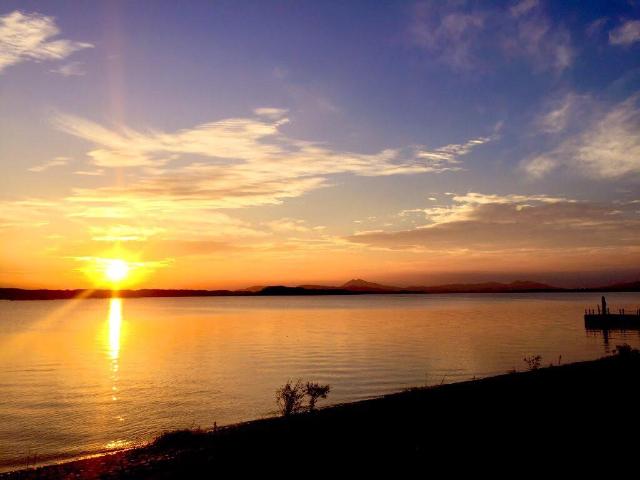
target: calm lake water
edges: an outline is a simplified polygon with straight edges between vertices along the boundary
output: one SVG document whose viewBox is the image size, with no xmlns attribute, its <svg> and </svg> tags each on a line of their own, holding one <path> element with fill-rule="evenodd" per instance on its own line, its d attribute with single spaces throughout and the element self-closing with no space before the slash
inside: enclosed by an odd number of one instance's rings
<svg viewBox="0 0 640 480">
<path fill-rule="evenodd" d="M 585 306 L 595 307 L 600 297 L 596 294 L 476 295 L 402 295 L 372 296 L 167 298 L 58 301 L 0 302 L 0 471 L 45 462 L 92 454 L 145 442 L 165 430 L 230 423 L 274 414 L 274 390 L 289 379 L 303 378 L 331 384 L 332 390 L 324 405 L 366 398 L 418 385 L 447 383 L 525 369 L 523 355 L 542 355 L 544 364 L 598 358 L 622 343 L 640 346 L 639 332 L 614 332 L 607 337 L 585 331 L 582 317 Z M 640 295 L 636 293 L 607 294 L 612 311 L 620 307 L 634 310 L 640 306 Z"/>
</svg>

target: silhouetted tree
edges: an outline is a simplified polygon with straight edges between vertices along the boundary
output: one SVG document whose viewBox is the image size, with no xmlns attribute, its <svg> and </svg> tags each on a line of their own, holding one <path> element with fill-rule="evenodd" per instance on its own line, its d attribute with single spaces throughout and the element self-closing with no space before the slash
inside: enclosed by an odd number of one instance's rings
<svg viewBox="0 0 640 480">
<path fill-rule="evenodd" d="M 282 387 L 276 391 L 276 399 L 280 412 L 284 416 L 289 416 L 301 412 L 303 409 L 303 400 L 306 394 L 305 387 L 299 379 L 294 385 L 290 380 Z"/>
<path fill-rule="evenodd" d="M 321 398 L 325 399 L 330 391 L 330 385 L 321 385 L 317 383 L 307 382 L 304 388 L 305 394 L 309 397 L 308 404 L 309 411 L 314 411 L 317 400 Z"/>
</svg>

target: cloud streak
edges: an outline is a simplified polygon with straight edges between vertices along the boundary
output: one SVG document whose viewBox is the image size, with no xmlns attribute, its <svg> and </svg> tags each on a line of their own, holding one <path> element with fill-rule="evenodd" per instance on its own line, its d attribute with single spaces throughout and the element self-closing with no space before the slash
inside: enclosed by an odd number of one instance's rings
<svg viewBox="0 0 640 480">
<path fill-rule="evenodd" d="M 450 205 L 424 209 L 426 224 L 413 229 L 390 232 L 374 232 L 358 234 L 347 237 L 350 241 L 371 246 L 392 249 L 419 249 L 431 251 L 486 252 L 499 252 L 512 253 L 525 250 L 532 254 L 538 251 L 550 251 L 561 252 L 566 249 L 607 249 L 613 246 L 637 249 L 640 242 L 640 218 L 633 205 L 611 204 L 601 204 L 544 196 L 508 195 L 504 196 L 471 193 L 453 196 Z"/>
<path fill-rule="evenodd" d="M 61 156 L 45 162 L 39 165 L 33 166 L 28 169 L 29 171 L 39 173 L 47 170 L 54 167 L 60 166 L 64 166 L 68 164 L 70 160 L 68 157 L 63 157 Z"/>
<path fill-rule="evenodd" d="M 556 134 L 561 132 L 568 128 L 578 113 L 582 113 L 589 102 L 589 98 L 585 96 L 569 93 L 563 97 L 553 102 L 550 109 L 538 117 L 535 123 L 539 131 L 548 134 Z"/>
<path fill-rule="evenodd" d="M 604 111 L 596 113 L 593 119 L 579 132 L 563 140 L 556 148 L 528 159 L 522 164 L 525 171 L 534 178 L 540 178 L 560 167 L 571 168 L 583 175 L 593 178 L 604 179 L 615 179 L 628 175 L 637 175 L 640 171 L 640 94 L 636 94 Z"/>
<path fill-rule="evenodd" d="M 53 18 L 35 13 L 23 13 L 19 11 L 15 11 L 0 17 L 0 74 L 8 67 L 26 61 L 62 60 L 78 50 L 93 47 L 90 43 L 72 41 L 65 39 L 53 39 L 61 33 Z"/>
<path fill-rule="evenodd" d="M 70 62 L 59 67 L 51 70 L 51 72 L 59 74 L 65 77 L 82 76 L 86 73 L 81 63 L 79 62 Z"/>
<path fill-rule="evenodd" d="M 387 149 L 368 154 L 337 150 L 323 144 L 295 139 L 283 134 L 280 128 L 288 122 L 285 111 L 271 108 L 257 109 L 252 118 L 231 118 L 208 123 L 170 133 L 152 130 L 142 132 L 128 128 L 110 129 L 84 119 L 68 115 L 58 115 L 53 121 L 59 129 L 94 144 L 88 155 L 95 166 L 103 168 L 138 167 L 143 174 L 125 187 L 107 187 L 90 192 L 82 192 L 81 197 L 100 203 L 100 198 L 111 202 L 118 198 L 155 198 L 179 200 L 183 202 L 205 203 L 211 208 L 245 207 L 280 203 L 283 199 L 300 196 L 309 191 L 329 185 L 329 175 L 350 174 L 361 176 L 381 176 L 444 172 L 460 170 L 460 159 L 477 147 L 492 141 L 496 137 L 480 137 L 434 149 L 419 145 Z M 184 165 L 185 157 L 197 159 Z"/>
<path fill-rule="evenodd" d="M 609 42 L 611 45 L 622 46 L 628 46 L 640 41 L 640 20 L 630 20 L 623 23 L 609 33 Z"/>
<path fill-rule="evenodd" d="M 415 5 L 408 31 L 410 43 L 428 52 L 439 61 L 448 65 L 456 70 L 487 69 L 488 51 L 492 56 L 505 59 L 524 59 L 538 71 L 551 71 L 561 72 L 572 65 L 575 54 L 570 35 L 566 29 L 554 23 L 536 0 L 525 0 L 511 4 L 510 9 L 496 8 L 478 3 L 471 7 L 463 2 L 420 2 Z"/>
</svg>

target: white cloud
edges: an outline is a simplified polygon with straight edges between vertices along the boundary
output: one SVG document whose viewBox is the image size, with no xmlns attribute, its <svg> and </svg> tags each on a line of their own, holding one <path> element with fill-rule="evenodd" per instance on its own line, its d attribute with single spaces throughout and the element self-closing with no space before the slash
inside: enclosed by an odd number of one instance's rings
<svg viewBox="0 0 640 480">
<path fill-rule="evenodd" d="M 524 169 L 533 177 L 540 177 L 561 166 L 569 167 L 583 175 L 595 178 L 618 178 L 627 175 L 640 173 L 640 94 L 636 94 L 595 117 L 580 133 L 570 136 L 554 149 L 526 160 L 523 164 Z"/>
<path fill-rule="evenodd" d="M 640 41 L 640 20 L 630 20 L 625 22 L 621 25 L 609 32 L 609 43 L 613 45 L 618 45 L 627 46 L 639 41 Z"/>
<path fill-rule="evenodd" d="M 71 62 L 51 70 L 51 72 L 56 73 L 66 77 L 75 76 L 82 76 L 86 73 L 83 68 L 81 62 Z"/>
<path fill-rule="evenodd" d="M 254 109 L 255 115 L 269 119 L 274 120 L 284 118 L 288 113 L 286 109 L 275 108 L 269 107 L 265 107 L 263 108 L 258 108 Z"/>
<path fill-rule="evenodd" d="M 138 195 L 165 198 L 172 196 L 181 200 L 207 201 L 219 207 L 237 207 L 278 203 L 283 199 L 299 196 L 309 191 L 327 185 L 327 176 L 342 173 L 364 176 L 379 176 L 424 173 L 438 173 L 460 169 L 460 157 L 469 154 L 473 148 L 491 141 L 495 137 L 481 137 L 431 150 L 419 145 L 384 150 L 371 154 L 334 150 L 322 144 L 290 138 L 281 132 L 280 128 L 287 120 L 282 109 L 259 109 L 257 118 L 233 118 L 212 122 L 171 133 L 150 130 L 142 132 L 125 127 L 113 130 L 74 116 L 58 115 L 54 121 L 59 129 L 91 142 L 95 146 L 88 153 L 94 164 L 102 168 L 129 167 L 145 167 L 139 179 L 118 191 L 125 196 Z M 175 161 L 187 155 L 198 159 L 186 165 L 175 166 Z M 118 192 L 101 189 L 99 195 L 117 196 Z"/>
<path fill-rule="evenodd" d="M 60 32 L 53 18 L 35 13 L 23 13 L 18 10 L 0 17 L 0 72 L 9 66 L 28 60 L 61 60 L 81 49 L 92 47 L 90 43 L 77 42 L 65 39 L 53 40 Z"/>
<path fill-rule="evenodd" d="M 523 168 L 530 177 L 538 179 L 543 177 L 558 167 L 558 162 L 555 158 L 543 155 L 538 155 L 533 158 L 528 160 L 523 164 Z"/>
<path fill-rule="evenodd" d="M 586 34 L 591 37 L 598 35 L 603 29 L 609 20 L 607 17 L 602 17 L 597 19 L 590 23 L 586 28 Z"/>
<path fill-rule="evenodd" d="M 503 47 L 508 56 L 523 57 L 529 60 L 536 70 L 554 70 L 559 73 L 572 65 L 575 54 L 569 33 L 561 27 L 554 26 L 549 18 L 539 12 L 529 15 L 524 15 L 515 21 L 515 31 L 505 30 L 504 34 Z"/>
<path fill-rule="evenodd" d="M 63 166 L 68 164 L 70 159 L 67 157 L 57 157 L 53 159 L 45 162 L 39 165 L 34 166 L 27 169 L 32 172 L 42 172 L 47 170 L 53 167 L 59 166 Z"/>
<path fill-rule="evenodd" d="M 95 170 L 82 170 L 74 171 L 73 173 L 77 175 L 92 176 L 102 176 L 104 173 L 104 169 L 97 169 Z"/>
<path fill-rule="evenodd" d="M 416 4 L 409 28 L 409 39 L 412 44 L 424 49 L 438 60 L 458 70 L 476 69 L 481 70 L 486 69 L 490 66 L 487 60 L 492 56 L 504 56 L 508 58 L 523 58 L 536 70 L 561 72 L 572 65 L 575 54 L 569 32 L 549 16 L 538 4 L 538 0 L 524 0 L 513 4 L 509 9 L 498 8 L 482 2 L 473 4 L 462 2 L 420 2 Z"/>
<path fill-rule="evenodd" d="M 592 106 L 592 99 L 588 96 L 569 93 L 560 98 L 557 98 L 549 104 L 545 110 L 535 121 L 535 125 L 538 131 L 549 134 L 559 133 L 570 127 L 576 117 L 580 116 L 581 121 L 585 122 L 585 116 L 589 107 Z"/>
<path fill-rule="evenodd" d="M 400 212 L 401 216 L 411 213 L 421 213 L 429 221 L 429 225 L 434 225 L 466 220 L 470 218 L 480 205 L 501 205 L 512 204 L 522 206 L 532 204 L 550 204 L 563 202 L 570 203 L 574 201 L 561 197 L 555 197 L 544 195 L 531 195 L 511 194 L 507 195 L 489 194 L 485 194 L 474 192 L 470 192 L 465 194 L 450 194 L 450 204 L 445 206 L 441 205 L 419 209 L 411 209 Z"/>
<path fill-rule="evenodd" d="M 475 147 L 491 141 L 495 137 L 478 137 L 480 138 L 473 139 L 463 144 L 452 144 L 441 147 L 432 151 L 423 150 L 418 152 L 417 157 L 429 160 L 435 164 L 460 163 L 459 157 L 467 154 Z"/>
<path fill-rule="evenodd" d="M 312 230 L 311 228 L 307 226 L 304 220 L 288 218 L 283 218 L 273 221 L 267 222 L 268 227 L 275 232 L 297 232 L 299 233 L 308 232 Z"/>
<path fill-rule="evenodd" d="M 511 6 L 510 13 L 515 17 L 519 17 L 527 13 L 538 6 L 538 0 L 523 0 Z"/>
<path fill-rule="evenodd" d="M 144 227 L 121 224 L 114 225 L 98 226 L 89 226 L 89 231 L 91 232 L 93 240 L 103 242 L 145 241 L 154 236 L 165 232 L 165 228 L 148 226 Z"/>
<path fill-rule="evenodd" d="M 418 3 L 415 8 L 413 21 L 410 27 L 411 40 L 414 44 L 425 49 L 434 54 L 442 61 L 457 69 L 468 69 L 476 62 L 472 51 L 477 37 L 484 25 L 485 15 L 479 12 L 448 11 L 445 5 Z"/>
<path fill-rule="evenodd" d="M 544 132 L 551 133 L 563 131 L 567 124 L 572 103 L 571 97 L 567 96 L 564 101 L 553 110 L 547 113 L 539 119 L 539 125 Z"/>
</svg>

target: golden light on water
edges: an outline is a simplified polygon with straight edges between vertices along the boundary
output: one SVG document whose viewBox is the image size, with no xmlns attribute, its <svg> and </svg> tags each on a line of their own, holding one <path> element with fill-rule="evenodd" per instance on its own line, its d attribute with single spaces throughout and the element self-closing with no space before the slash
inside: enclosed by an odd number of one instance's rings
<svg viewBox="0 0 640 480">
<path fill-rule="evenodd" d="M 118 367 L 117 362 L 120 352 L 121 329 L 122 325 L 122 300 L 119 298 L 112 298 L 109 303 L 108 324 L 108 345 L 110 358 L 114 362 L 113 367 L 116 371 Z"/>
<path fill-rule="evenodd" d="M 118 400 L 118 388 L 120 355 L 121 347 L 122 323 L 122 299 L 114 297 L 110 299 L 108 317 L 108 341 L 107 350 L 111 363 L 111 378 L 112 382 L 111 393 L 111 398 L 114 402 Z M 123 417 L 117 417 L 119 421 L 123 421 Z"/>
</svg>

